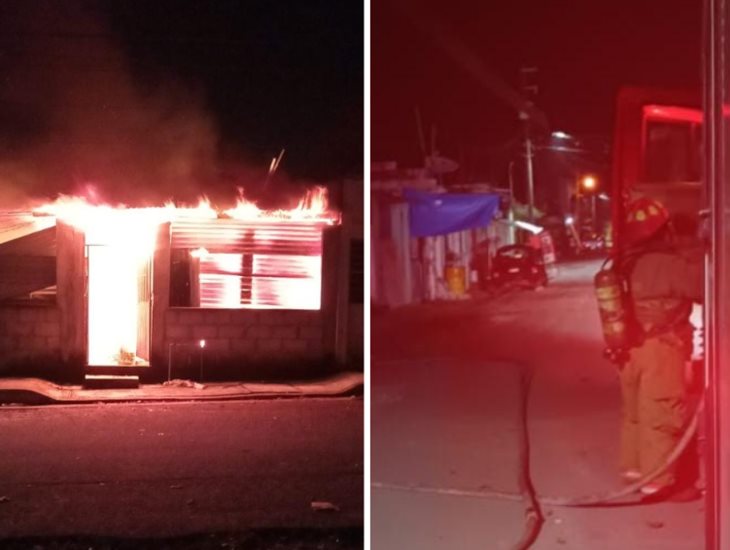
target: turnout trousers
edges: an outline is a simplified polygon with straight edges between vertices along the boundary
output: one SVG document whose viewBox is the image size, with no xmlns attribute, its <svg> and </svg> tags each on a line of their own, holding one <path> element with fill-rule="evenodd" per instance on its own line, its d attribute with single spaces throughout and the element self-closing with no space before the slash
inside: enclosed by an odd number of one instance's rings
<svg viewBox="0 0 730 550">
<path fill-rule="evenodd" d="M 643 477 L 651 472 L 664 461 L 679 441 L 686 421 L 686 401 L 684 377 L 684 366 L 686 358 L 686 347 L 680 337 L 673 334 L 667 334 L 647 339 L 642 346 L 632 349 L 629 360 L 620 373 L 623 401 L 620 464 L 622 472 L 633 470 L 640 472 Z M 654 482 L 661 486 L 669 486 L 676 482 L 676 468 L 674 464 Z"/>
</svg>

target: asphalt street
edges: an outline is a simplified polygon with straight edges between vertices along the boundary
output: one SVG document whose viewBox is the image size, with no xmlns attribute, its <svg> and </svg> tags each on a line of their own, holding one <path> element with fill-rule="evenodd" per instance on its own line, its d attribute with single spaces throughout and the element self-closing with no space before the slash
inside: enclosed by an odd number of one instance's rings
<svg viewBox="0 0 730 550">
<path fill-rule="evenodd" d="M 0 408 L 0 538 L 39 536 L 106 536 L 128 538 L 162 537 L 266 529 L 348 530 L 356 532 L 363 525 L 363 403 L 361 398 L 338 398 L 205 403 L 121 404 Z M 313 510 L 312 502 L 330 503 L 329 510 Z"/>
<path fill-rule="evenodd" d="M 512 549 L 524 531 L 524 503 L 517 498 L 476 498 L 470 493 L 518 494 L 521 374 L 526 368 L 533 374 L 528 396 L 527 424 L 530 448 L 530 477 L 538 495 L 569 498 L 601 494 L 622 489 L 617 470 L 620 394 L 616 368 L 602 358 L 602 340 L 591 280 L 599 267 L 598 260 L 561 264 L 559 278 L 541 292 L 521 291 L 490 299 L 414 306 L 376 315 L 372 319 L 371 425 L 372 457 L 372 531 L 373 549 L 419 548 Z M 545 522 L 534 549 L 649 550 L 695 550 L 703 547 L 703 501 L 622 507 L 581 509 L 544 506 Z M 423 487 L 440 489 L 440 493 L 422 492 Z"/>
</svg>

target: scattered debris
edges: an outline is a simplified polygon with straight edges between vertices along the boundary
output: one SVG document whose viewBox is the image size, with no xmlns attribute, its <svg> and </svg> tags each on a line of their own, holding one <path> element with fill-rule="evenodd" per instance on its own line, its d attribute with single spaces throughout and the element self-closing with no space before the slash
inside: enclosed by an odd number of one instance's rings
<svg viewBox="0 0 730 550">
<path fill-rule="evenodd" d="M 162 386 L 175 387 L 182 387 L 193 388 L 197 390 L 201 390 L 205 389 L 206 385 L 190 380 L 174 379 L 167 381 L 163 382 Z"/>
<path fill-rule="evenodd" d="M 172 484 L 174 485 L 170 485 L 170 489 L 181 489 L 183 486 L 179 484 Z"/>
<path fill-rule="evenodd" d="M 341 509 L 339 507 L 330 502 L 324 501 L 311 501 L 311 509 L 315 511 L 333 512 L 337 512 Z"/>
<path fill-rule="evenodd" d="M 186 500 L 186 505 L 191 506 L 193 506 L 195 504 L 195 500 L 193 498 L 189 498 L 191 499 Z"/>
<path fill-rule="evenodd" d="M 556 518 L 552 521 L 554 521 L 554 523 L 558 525 L 562 523 L 563 520 L 560 518 Z"/>
</svg>

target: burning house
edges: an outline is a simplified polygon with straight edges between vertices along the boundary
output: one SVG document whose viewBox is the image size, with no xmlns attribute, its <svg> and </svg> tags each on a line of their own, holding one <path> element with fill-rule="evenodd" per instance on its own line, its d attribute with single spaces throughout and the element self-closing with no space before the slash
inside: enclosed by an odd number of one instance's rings
<svg viewBox="0 0 730 550">
<path fill-rule="evenodd" d="M 78 198 L 64 198 L 26 211 L 0 212 L 0 368 L 10 373 L 35 374 L 65 380 L 108 374 L 125 374 L 155 381 L 166 377 L 245 378 L 272 378 L 321 372 L 323 365 L 341 364 L 362 355 L 362 288 L 362 240 L 361 185 L 343 185 L 342 213 L 329 210 L 325 188 L 312 189 L 293 210 L 264 211 L 241 197 L 235 207 L 221 212 L 204 200 L 195 208 L 170 205 L 160 207 L 134 208 L 93 205 Z"/>
</svg>

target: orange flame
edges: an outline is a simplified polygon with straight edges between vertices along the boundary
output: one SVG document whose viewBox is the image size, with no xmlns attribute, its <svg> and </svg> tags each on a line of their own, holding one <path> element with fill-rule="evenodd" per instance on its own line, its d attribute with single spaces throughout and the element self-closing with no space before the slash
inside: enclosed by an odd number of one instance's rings
<svg viewBox="0 0 730 550">
<path fill-rule="evenodd" d="M 34 213 L 54 216 L 85 231 L 106 225 L 112 220 L 145 220 L 159 224 L 181 218 L 213 219 L 223 216 L 241 220 L 282 221 L 310 221 L 334 224 L 339 222 L 339 213 L 329 210 L 326 187 L 318 186 L 307 191 L 295 208 L 290 209 L 264 210 L 257 206 L 255 202 L 245 199 L 241 187 L 238 191 L 238 198 L 235 207 L 223 210 L 215 208 L 204 195 L 199 200 L 197 206 L 178 205 L 170 200 L 160 207 L 129 207 L 125 205 L 93 204 L 83 197 L 62 195 L 52 202 L 41 205 L 34 209 Z"/>
<path fill-rule="evenodd" d="M 139 341 L 140 309 L 150 298 L 142 282 L 147 280 L 158 228 L 161 224 L 179 219 L 215 219 L 221 216 L 250 221 L 301 222 L 332 224 L 339 223 L 339 214 L 328 210 L 326 188 L 318 187 L 310 191 L 290 210 L 264 211 L 252 202 L 245 200 L 241 190 L 235 207 L 222 212 L 212 206 L 207 197 L 201 197 L 196 207 L 179 206 L 171 202 L 155 207 L 134 208 L 123 205 L 93 204 L 82 197 L 64 196 L 34 209 L 35 214 L 53 216 L 83 231 L 85 236 L 88 271 L 88 359 L 90 365 L 144 365 L 149 358 L 144 348 L 145 338 Z M 319 256 L 258 256 L 254 257 L 255 270 L 292 274 L 297 277 L 287 280 L 264 276 L 252 292 L 263 295 L 253 297 L 252 304 L 264 304 L 272 296 L 285 307 L 300 309 L 318 309 L 320 301 L 321 261 Z M 200 274 L 201 289 L 221 289 L 210 297 L 201 294 L 201 305 L 211 307 L 241 307 L 240 299 L 241 277 L 234 274 L 241 264 L 241 254 L 211 253 L 202 248 L 190 252 L 205 267 L 209 265 L 210 269 Z"/>
<path fill-rule="evenodd" d="M 328 211 L 327 191 L 325 187 L 318 186 L 307 191 L 296 207 L 288 210 L 282 209 L 270 211 L 263 210 L 254 203 L 244 198 L 243 190 L 239 188 L 239 195 L 236 206 L 223 212 L 228 216 L 235 219 L 245 220 L 290 221 L 317 221 L 332 225 L 338 222 L 339 216 L 334 212 Z"/>
<path fill-rule="evenodd" d="M 190 254 L 193 258 L 202 258 L 206 257 L 210 254 L 207 249 L 203 248 L 205 247 L 201 247 L 199 248 L 191 251 Z"/>
</svg>

